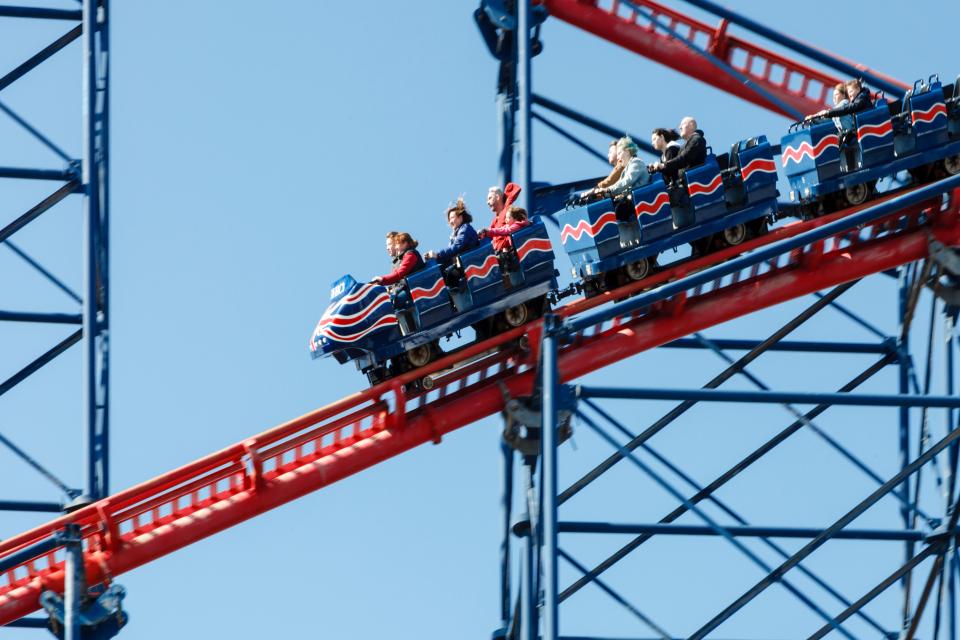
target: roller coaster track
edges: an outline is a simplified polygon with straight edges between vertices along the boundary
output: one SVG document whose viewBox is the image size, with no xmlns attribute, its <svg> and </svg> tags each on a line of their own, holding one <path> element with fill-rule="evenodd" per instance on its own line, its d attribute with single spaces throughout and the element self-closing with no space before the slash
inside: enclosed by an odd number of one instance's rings
<svg viewBox="0 0 960 640">
<path fill-rule="evenodd" d="M 42 590 L 64 591 L 64 551 L 56 535 L 68 522 L 81 526 L 85 567 L 90 584 L 100 583 L 363 470 L 426 442 L 439 443 L 444 435 L 502 410 L 505 392 L 516 398 L 530 394 L 534 387 L 542 319 L 438 360 L 429 366 L 352 395 L 0 543 L 0 626 L 36 611 Z M 864 206 L 811 221 L 790 223 L 748 243 L 668 267 L 648 279 L 595 298 L 576 301 L 556 310 L 571 336 L 560 352 L 560 375 L 564 383 L 696 331 L 802 296 L 927 257 L 931 237 L 950 247 L 960 244 L 960 175 Z M 427 373 L 438 373 L 435 387 L 428 392 L 408 395 L 404 386 Z M 518 338 L 525 333 L 529 338 L 527 350 L 519 348 Z M 478 358 L 466 366 L 450 368 L 469 358 Z"/>
<path fill-rule="evenodd" d="M 833 88 L 842 78 L 800 63 L 747 40 L 727 33 L 729 22 L 725 17 L 716 25 L 711 25 L 649 0 L 605 0 L 544 0 L 552 16 L 743 99 L 791 118 L 798 119 L 790 108 L 801 114 L 815 113 L 825 106 Z M 848 76 L 857 71 L 892 94 L 908 89 L 909 85 L 791 39 L 798 50 L 844 69 Z M 712 2 L 691 2 L 712 10 Z M 729 68 L 718 67 L 717 62 Z"/>
</svg>

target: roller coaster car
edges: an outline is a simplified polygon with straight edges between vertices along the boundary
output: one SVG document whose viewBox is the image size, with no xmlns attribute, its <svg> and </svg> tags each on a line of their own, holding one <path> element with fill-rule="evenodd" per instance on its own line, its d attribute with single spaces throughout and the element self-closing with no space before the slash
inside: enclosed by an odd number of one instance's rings
<svg viewBox="0 0 960 640">
<path fill-rule="evenodd" d="M 469 326 L 476 328 L 479 340 L 507 327 L 520 326 L 544 311 L 548 293 L 557 288 L 554 254 L 544 225 L 539 220 L 511 235 L 513 250 L 497 255 L 488 241 L 457 257 L 455 264 L 445 270 L 433 262 L 391 288 L 369 283 L 359 283 L 348 274 L 334 282 L 331 289 L 331 302 L 321 318 L 309 341 L 313 358 L 332 356 L 341 364 L 351 361 L 375 384 L 390 377 L 425 365 L 442 353 L 438 345 L 439 340 Z"/>
<path fill-rule="evenodd" d="M 960 171 L 960 107 L 955 99 L 960 80 L 944 89 L 936 75 L 925 80 L 918 80 L 901 100 L 888 102 L 881 96 L 871 109 L 855 114 L 853 130 L 838 132 L 831 119 L 819 119 L 809 123 L 795 123 L 781 142 L 781 164 L 791 187 L 790 199 L 808 207 L 811 213 L 822 204 L 827 211 L 861 204 L 870 198 L 878 179 L 908 170 L 915 179 L 922 181 L 945 174 L 953 175 Z"/>
<path fill-rule="evenodd" d="M 652 272 L 660 252 L 689 243 L 700 243 L 705 249 L 716 242 L 728 246 L 739 244 L 764 229 L 766 222 L 776 213 L 776 169 L 771 148 L 764 135 L 739 142 L 719 158 L 709 150 L 704 164 L 684 170 L 675 184 L 667 185 L 658 173 L 649 184 L 635 190 L 628 198 L 608 199 L 568 209 L 558 215 L 562 244 L 572 263 L 574 277 L 581 279 L 584 292 L 589 295 L 647 277 Z"/>
</svg>

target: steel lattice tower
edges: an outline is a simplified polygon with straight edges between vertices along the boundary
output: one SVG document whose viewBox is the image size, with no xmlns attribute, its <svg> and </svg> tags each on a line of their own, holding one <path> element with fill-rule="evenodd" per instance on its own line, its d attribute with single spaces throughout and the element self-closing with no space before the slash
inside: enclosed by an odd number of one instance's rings
<svg viewBox="0 0 960 640">
<path fill-rule="evenodd" d="M 713 339 L 698 333 L 660 348 L 700 350 L 704 358 L 717 357 L 727 365 L 712 378 L 692 380 L 703 387 L 617 388 L 559 385 L 558 349 L 645 309 L 643 300 L 624 301 L 592 316 L 574 321 L 546 318 L 535 402 L 541 410 L 540 438 L 534 425 L 532 440 L 540 444 L 539 454 L 503 447 L 504 506 L 500 602 L 502 623 L 494 638 L 607 638 L 603 632 L 589 636 L 561 634 L 560 604 L 589 585 L 608 596 L 631 623 L 629 637 L 707 637 L 775 583 L 794 606 L 805 607 L 821 626 L 810 637 L 917 637 L 918 628 L 931 637 L 956 637 L 956 582 L 960 565 L 956 551 L 958 437 L 955 367 L 957 300 L 942 289 L 948 258 L 940 260 L 935 257 L 874 278 L 887 278 L 899 327 L 892 335 L 876 327 L 863 313 L 838 301 L 857 281 L 817 294 L 807 307 L 760 339 Z M 724 539 L 761 577 L 710 618 L 676 632 L 678 622 L 636 600 L 612 578 L 608 573 L 657 536 L 682 536 L 684 540 Z M 750 476 L 751 467 L 767 459 L 794 434 L 810 432 L 857 473 L 869 478 L 869 490 L 837 518 L 803 527 L 751 522 L 719 493 L 729 483 Z M 490 50 L 499 60 L 500 175 L 504 183 L 513 177 L 531 194 L 532 119 L 584 149 L 589 147 L 530 107 L 536 105 L 611 136 L 622 131 L 532 92 L 531 66 L 544 13 L 528 2 L 518 2 L 513 14 L 485 2 L 475 16 Z M 744 403 L 744 416 L 756 414 L 761 404 L 781 405 L 793 417 L 787 426 L 754 443 L 710 480 L 686 466 L 682 455 L 660 453 L 655 437 L 702 403 Z M 655 491 L 665 492 L 676 507 L 658 519 L 630 523 L 564 518 L 560 507 L 616 468 L 632 465 Z M 868 364 L 839 387 L 800 392 L 778 391 L 755 373 L 760 357 L 773 352 L 816 355 L 824 360 L 868 355 Z M 857 593 L 846 593 L 840 573 L 810 564 L 812 553 L 840 539 L 902 544 L 894 570 Z M 817 424 L 822 413 L 845 404 L 865 412 L 885 407 L 896 426 L 898 472 L 884 475 L 874 470 L 870 457 L 878 455 L 869 442 L 852 442 Z M 597 436 L 611 451 L 586 471 L 578 468 L 564 487 L 558 479 L 566 457 L 559 447 L 571 418 L 578 429 Z M 787 337 L 825 312 L 837 312 L 873 337 L 867 341 L 792 340 Z M 606 545 L 601 562 L 584 563 L 559 542 L 589 534 L 619 542 Z M 635 424 L 623 419 L 623 401 L 669 401 L 673 404 L 654 422 Z M 556 211 L 567 194 L 586 185 L 577 183 L 542 188 L 525 204 L 541 213 Z M 610 14 L 626 8 L 679 41 L 675 26 L 645 7 L 653 3 L 614 2 Z M 878 528 L 847 527 L 853 522 L 870 521 L 871 508 L 883 499 L 895 503 L 898 516 Z M 899 582 L 901 605 L 896 613 L 867 609 L 867 605 Z M 855 390 L 888 369 L 896 386 L 892 392 L 855 395 Z M 803 112 L 759 86 L 753 97 L 788 115 Z M 703 50 L 704 65 L 743 79 L 744 75 Z M 736 274 L 736 268 L 716 267 L 714 283 Z M 790 45 L 789 38 L 753 24 L 756 31 Z M 719 388 L 729 381 L 744 381 L 748 389 L 729 391 Z M 749 25 L 751 21 L 722 9 L 723 19 Z M 897 91 L 886 78 L 864 71 L 878 85 Z M 507 411 L 507 433 L 524 419 Z M 785 628 L 777 637 L 807 637 L 807 633 Z M 583 27 L 599 34 L 595 15 Z M 564 8 L 574 14 L 577 5 L 556 1 Z M 696 371 L 715 371 L 706 360 Z M 721 10 L 710 2 L 694 2 L 709 9 Z M 711 286 L 706 275 L 695 289 Z M 935 429 L 931 414 L 943 415 Z M 523 479 L 515 489 L 517 465 Z M 519 552 L 511 553 L 512 541 L 519 541 Z M 815 51 L 821 62 L 830 55 Z M 718 580 L 704 571 L 701 579 Z M 582 8 L 597 13 L 591 2 Z M 935 378 L 943 393 L 933 391 Z"/>
<path fill-rule="evenodd" d="M 6 322 L 66 326 L 70 334 L 30 361 L 6 364 L 14 369 L 3 372 L 0 394 L 16 393 L 15 387 L 74 347 L 82 349 L 82 408 L 79 414 L 83 437 L 83 481 L 70 469 L 61 477 L 76 478 L 72 483 L 60 479 L 61 475 L 45 468 L 35 455 L 18 447 L 14 441 L 3 436 L 3 444 L 25 463 L 55 484 L 62 497 L 60 501 L 40 500 L 33 496 L 7 495 L 0 503 L 2 510 L 55 513 L 105 497 L 109 492 L 109 54 L 109 0 L 84 0 L 80 9 L 61 9 L 12 6 L 0 7 L 0 19 L 20 25 L 41 22 L 67 25 L 67 31 L 13 68 L 5 70 L 0 80 L 0 93 L 56 56 L 79 56 L 83 88 L 77 100 L 62 101 L 63 112 L 81 114 L 81 148 L 69 153 L 32 123 L 29 114 L 19 114 L 0 100 L 0 109 L 32 138 L 39 147 L 48 149 L 60 162 L 60 168 L 0 167 L 0 178 L 12 181 L 37 181 L 58 185 L 51 193 L 20 215 L 0 221 L 0 242 L 38 274 L 44 287 L 55 287 L 67 295 L 80 309 L 58 313 L 6 308 L 7 304 L 0 300 L 0 320 Z M 82 199 L 82 290 L 74 292 L 52 269 L 48 269 L 17 243 L 16 234 L 49 211 Z M 43 620 L 27 619 L 19 621 L 18 626 L 46 626 Z M 59 390 L 50 388 L 49 395 L 55 398 Z"/>
</svg>

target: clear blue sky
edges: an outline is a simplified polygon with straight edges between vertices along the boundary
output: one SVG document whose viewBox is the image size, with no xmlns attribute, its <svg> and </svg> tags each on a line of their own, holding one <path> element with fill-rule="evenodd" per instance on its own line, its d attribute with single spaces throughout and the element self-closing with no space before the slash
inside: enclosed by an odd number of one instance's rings
<svg viewBox="0 0 960 640">
<path fill-rule="evenodd" d="M 366 382 L 350 368 L 308 358 L 307 338 L 326 304 L 327 285 L 346 271 L 363 280 L 387 268 L 381 237 L 388 228 L 409 229 L 427 249 L 446 242 L 443 208 L 461 193 L 483 221 L 485 191 L 496 179 L 495 65 L 472 24 L 473 2 L 167 2 L 112 3 L 112 368 L 113 490 L 140 482 L 361 388 Z M 491 418 L 298 501 L 118 579 L 127 587 L 131 638 L 281 637 L 433 639 L 486 638 L 498 623 L 499 422 Z M 543 28 L 544 53 L 533 64 L 536 91 L 622 128 L 642 133 L 693 114 L 717 148 L 762 132 L 777 141 L 789 123 L 552 19 Z M 952 50 L 960 9 L 944 2 L 738 2 L 735 7 L 764 23 L 907 81 L 936 72 L 951 80 L 960 70 Z M 689 633 L 762 576 L 721 540 L 656 539 L 609 574 L 611 584 L 675 635 Z M 874 487 L 808 432 L 801 434 L 721 494 L 754 524 L 819 526 L 830 523 Z M 76 348 L 0 400 L 0 430 L 74 484 L 80 484 L 80 350 Z M 701 407 L 650 442 L 704 483 L 792 419 L 782 408 Z M 79 153 L 80 58 L 76 44 L 1 94 L 0 100 L 29 118 L 71 153 Z M 563 510 L 563 518 L 651 523 L 673 508 L 673 500 L 626 464 Z M 80 205 L 76 198 L 45 215 L 13 239 L 76 289 L 80 288 Z M 645 354 L 590 378 L 600 384 L 701 385 L 725 365 L 709 355 L 674 351 Z M 840 542 L 820 551 L 809 564 L 854 599 L 899 564 L 900 547 Z M 887 477 L 897 466 L 895 412 L 836 409 L 819 423 Z M 720 631 L 717 636 L 794 637 L 820 626 L 817 618 L 780 588 L 772 588 Z M 757 375 L 778 388 L 833 390 L 868 364 L 865 359 L 775 355 L 754 367 Z M 649 632 L 596 590 L 588 587 L 561 609 L 563 633 L 645 637 Z M 75 311 L 73 303 L 0 247 L 0 310 Z M 535 129 L 534 179 L 558 182 L 603 173 L 603 165 L 540 127 Z M 0 380 L 67 335 L 67 328 L 9 325 L 0 330 Z M 0 72 L 6 72 L 68 28 L 1 20 Z M 894 282 L 879 276 L 857 286 L 848 301 L 889 334 L 895 330 Z M 0 449 L 0 498 L 58 500 L 56 490 Z M 0 116 L 0 166 L 59 167 L 59 161 Z M 762 338 L 806 305 L 798 301 L 716 329 L 712 336 Z M 608 453 L 584 427 L 562 453 L 562 487 Z M 53 184 L 0 182 L 0 226 L 54 189 Z M 833 313 L 799 331 L 797 337 L 868 340 L 870 335 Z M 563 547 L 588 564 L 602 559 L 623 539 L 562 539 Z M 666 404 L 610 405 L 636 431 L 665 410 Z M 861 526 L 897 526 L 896 503 L 887 500 L 856 523 Z M 898 598 L 886 597 L 870 610 L 891 629 L 897 626 Z M 44 518 L 4 514 L 0 537 L 11 536 Z M 865 390 L 895 390 L 892 369 Z M 573 128 L 603 151 L 607 138 Z M 36 632 L 4 631 L 3 638 L 34 638 Z M 811 590 L 832 613 L 841 607 Z"/>
</svg>

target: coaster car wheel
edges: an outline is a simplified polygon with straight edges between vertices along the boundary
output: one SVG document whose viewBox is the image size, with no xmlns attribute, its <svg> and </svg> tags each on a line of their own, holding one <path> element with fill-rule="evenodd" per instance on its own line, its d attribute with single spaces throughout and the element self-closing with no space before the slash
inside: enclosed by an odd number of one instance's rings
<svg viewBox="0 0 960 640">
<path fill-rule="evenodd" d="M 949 176 L 960 174 L 960 155 L 955 155 L 942 159 L 942 166 L 945 173 Z"/>
<path fill-rule="evenodd" d="M 723 229 L 720 235 L 723 242 L 726 246 L 734 246 L 744 243 L 748 238 L 748 230 L 746 225 L 742 223 Z"/>
<path fill-rule="evenodd" d="M 649 276 L 652 271 L 652 260 L 649 258 L 643 258 L 643 259 L 632 262 L 624 266 L 624 272 L 628 279 L 632 281 L 639 281 L 644 279 Z"/>
</svg>

